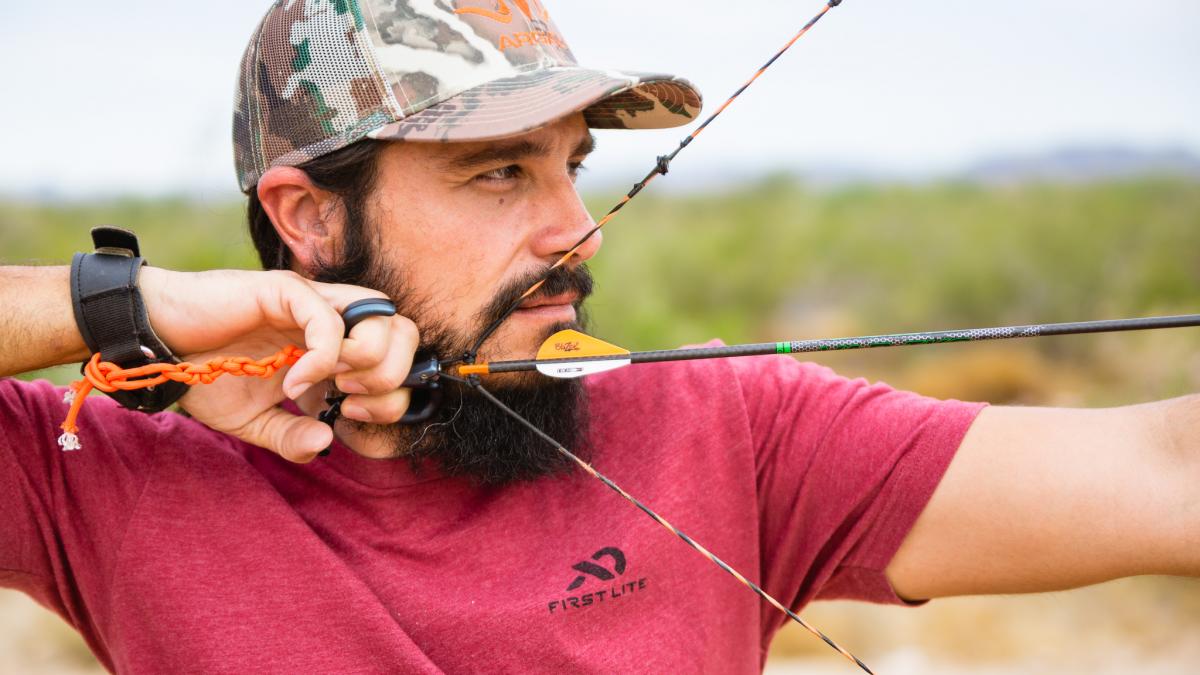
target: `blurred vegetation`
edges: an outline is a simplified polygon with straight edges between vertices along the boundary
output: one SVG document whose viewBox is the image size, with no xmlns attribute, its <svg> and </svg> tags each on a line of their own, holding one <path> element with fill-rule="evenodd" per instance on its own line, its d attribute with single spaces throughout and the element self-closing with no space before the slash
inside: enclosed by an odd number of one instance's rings
<svg viewBox="0 0 1200 675">
<path fill-rule="evenodd" d="M 852 313 L 864 328 L 884 331 L 1021 322 L 1025 323 L 1118 316 L 1193 308 L 1200 283 L 1200 183 L 1164 179 L 1085 185 L 1029 185 L 998 188 L 967 184 L 878 187 L 865 185 L 815 193 L 781 174 L 748 189 L 707 196 L 661 197 L 650 194 L 633 202 L 608 229 L 605 247 L 593 266 L 602 285 L 593 311 L 605 334 L 627 344 L 660 347 L 717 335 L 729 342 L 760 338 L 782 311 L 799 319 L 807 312 L 837 308 Z"/>
<path fill-rule="evenodd" d="M 728 343 L 1200 312 L 1200 182 L 1164 177 L 1085 184 L 984 185 L 960 183 L 924 185 L 857 185 L 817 190 L 781 173 L 751 185 L 698 194 L 664 195 L 651 191 L 631 203 L 605 231 L 605 246 L 591 265 L 599 287 L 590 306 L 592 333 L 632 349 L 655 349 L 719 338 Z M 815 622 L 871 658 L 912 647 L 956 665 L 944 672 L 964 672 L 964 663 L 1020 663 L 1017 672 L 1064 672 L 1080 651 L 1102 660 L 1115 652 L 1173 658 L 1182 666 L 1154 672 L 1188 672 L 1200 656 L 1200 617 L 1200 584 L 1181 579 L 1134 579 L 1066 595 L 941 601 L 916 610 L 830 603 L 811 608 Z M 813 357 L 846 375 L 868 377 L 936 396 L 1021 404 L 1115 405 L 1200 391 L 1200 332 L 1178 330 L 826 354 Z M 88 245 L 88 227 L 107 222 L 136 230 L 152 263 L 177 269 L 258 266 L 246 235 L 241 202 L 129 199 L 56 205 L 0 200 L 0 263 L 62 264 Z M 817 668 L 830 657 L 823 646 L 789 627 L 776 643 L 776 655 L 816 659 Z M 596 214 L 613 204 L 617 195 L 592 195 L 588 202 Z M 78 371 L 70 367 L 50 375 L 63 383 Z M 934 672 L 920 665 L 888 672 Z"/>
<path fill-rule="evenodd" d="M 665 348 L 719 337 L 728 343 L 1200 312 L 1200 181 L 1164 177 L 1086 184 L 1034 184 L 996 186 L 962 183 L 904 186 L 861 185 L 816 191 L 781 173 L 748 187 L 711 194 L 666 197 L 650 193 L 631 203 L 607 229 L 605 246 L 592 264 L 599 288 L 591 307 L 594 333 L 633 349 Z M 813 357 L 848 375 L 862 375 L 937 396 L 1020 403 L 1111 404 L 1196 391 L 1198 382 L 1194 331 L 1161 331 L 1154 333 L 1048 338 L 1032 341 L 832 353 Z M 595 213 L 614 200 L 592 199 Z"/>
<path fill-rule="evenodd" d="M 916 186 L 853 186 L 816 192 L 782 173 L 752 185 L 714 194 L 660 196 L 650 191 L 630 204 L 606 230 L 606 244 L 591 265 L 600 284 L 590 310 L 598 329 L 609 338 L 632 347 L 657 348 L 719 336 L 727 342 L 762 339 L 783 315 L 801 322 L 805 314 L 836 309 L 850 313 L 864 328 L 888 331 L 964 325 L 1067 320 L 1193 309 L 1200 280 L 1200 183 L 1169 178 L 1077 185 L 1036 184 L 1004 187 L 952 183 Z M 176 269 L 257 268 L 257 260 L 249 243 L 240 202 L 199 202 L 178 198 L 120 200 L 53 205 L 0 199 L 0 263 L 62 264 L 88 244 L 87 228 L 106 222 L 137 230 L 145 253 L 155 264 Z M 588 199 L 595 213 L 614 202 L 616 197 L 601 195 Z"/>
<path fill-rule="evenodd" d="M 1200 182 L 1164 177 L 1080 185 L 1034 184 L 997 187 L 963 183 L 906 186 L 855 185 L 829 190 L 813 190 L 782 173 L 750 185 L 712 193 L 661 196 L 652 191 L 633 201 L 607 229 L 605 246 L 592 264 L 599 287 L 589 307 L 595 333 L 632 349 L 664 348 L 721 337 L 726 343 L 1021 323 L 1037 323 L 1196 311 L 1200 274 Z M 839 370 L 883 378 L 937 395 L 1021 402 L 1049 401 L 1052 379 L 1128 384 L 1134 397 L 1185 392 L 1195 383 L 1169 366 L 1163 353 L 1194 360 L 1175 333 L 1055 338 L 1029 344 L 960 345 L 818 356 Z M 241 202 L 125 198 L 101 202 L 47 204 L 0 201 L 0 263 L 62 264 L 88 243 L 88 227 L 109 222 L 137 230 L 150 261 L 174 269 L 255 268 L 258 263 L 246 235 Z M 1123 392 L 1108 388 L 1075 398 L 1093 403 L 1120 402 Z M 615 201 L 613 195 L 593 195 L 588 202 L 598 213 Z M 967 382 L 956 374 L 964 369 L 977 374 Z M 968 386 L 969 381 L 990 378 L 988 386 Z"/>
<path fill-rule="evenodd" d="M 149 199 L 133 197 L 91 202 L 46 203 L 0 200 L 0 262 L 7 264 L 69 264 L 73 252 L 91 249 L 89 229 L 98 225 L 113 225 L 133 230 L 138 234 L 143 253 L 155 265 L 184 270 L 227 268 L 257 268 L 257 263 L 244 223 L 244 205 L 236 201 L 207 202 L 178 198 Z"/>
</svg>

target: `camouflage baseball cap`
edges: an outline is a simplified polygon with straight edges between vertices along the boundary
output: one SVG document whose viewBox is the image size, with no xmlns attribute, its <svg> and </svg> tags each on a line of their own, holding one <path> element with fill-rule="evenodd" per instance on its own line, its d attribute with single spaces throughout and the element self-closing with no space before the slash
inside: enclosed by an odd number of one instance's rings
<svg viewBox="0 0 1200 675">
<path fill-rule="evenodd" d="M 236 170 L 242 192 L 249 192 L 270 166 L 295 166 L 365 138 L 422 141 L 459 141 L 495 139 L 532 130 L 579 110 L 592 128 L 668 128 L 691 122 L 701 109 L 701 95 L 688 81 L 668 75 L 581 68 L 540 0 L 276 0 L 254 33 L 241 62 L 233 122 Z"/>
</svg>

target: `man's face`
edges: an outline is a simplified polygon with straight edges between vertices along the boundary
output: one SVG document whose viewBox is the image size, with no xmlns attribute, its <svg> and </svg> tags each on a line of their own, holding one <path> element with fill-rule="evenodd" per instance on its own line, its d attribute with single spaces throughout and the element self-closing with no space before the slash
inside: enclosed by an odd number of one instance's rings
<svg viewBox="0 0 1200 675">
<path fill-rule="evenodd" d="M 374 260 L 400 273 L 410 297 L 420 304 L 423 321 L 473 343 L 485 324 L 538 278 L 594 225 L 573 185 L 578 171 L 594 144 L 580 113 L 541 129 L 518 137 L 488 142 L 452 143 L 392 143 L 382 151 L 374 193 L 368 201 L 366 217 L 380 244 Z M 570 281 L 550 285 L 524 302 L 481 348 L 481 361 L 530 357 L 554 329 L 576 324 L 578 306 L 588 289 Z M 567 267 L 576 268 L 599 250 L 601 233 L 596 233 L 575 255 Z"/>
<path fill-rule="evenodd" d="M 458 357 L 473 346 L 479 335 L 594 226 L 573 185 L 577 171 L 594 144 L 580 114 L 534 132 L 502 141 L 457 144 L 397 143 L 383 149 L 374 189 L 358 222 L 347 223 L 348 230 L 364 232 L 373 249 L 363 260 L 332 260 L 313 271 L 318 280 L 360 285 L 385 292 L 420 329 L 422 346 L 444 359 Z M 388 436 L 396 456 L 434 460 L 445 472 L 496 485 L 570 470 L 570 463 L 551 446 L 467 387 L 448 382 L 445 401 L 433 419 L 420 425 L 382 427 L 355 423 L 360 431 Z M 583 264 L 600 246 L 598 232 L 483 344 L 478 357 L 483 360 L 530 357 L 550 334 L 565 327 L 580 327 L 579 306 L 591 290 L 591 280 Z M 586 455 L 586 396 L 579 380 L 552 380 L 530 372 L 526 377 L 489 378 L 488 388 L 499 390 L 511 408 L 570 448 Z"/>
</svg>

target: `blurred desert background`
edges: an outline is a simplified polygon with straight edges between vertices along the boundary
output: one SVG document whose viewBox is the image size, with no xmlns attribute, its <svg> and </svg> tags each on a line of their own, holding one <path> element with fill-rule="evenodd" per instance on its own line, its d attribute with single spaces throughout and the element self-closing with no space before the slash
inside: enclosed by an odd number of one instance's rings
<svg viewBox="0 0 1200 675">
<path fill-rule="evenodd" d="M 730 343 L 1200 312 L 1200 40 L 1200 5 L 1192 0 L 1159 0 L 1131 5 L 1077 0 L 978 3 L 848 2 L 833 10 L 605 230 L 604 248 L 591 265 L 599 287 L 590 307 L 594 335 L 634 350 L 666 348 L 718 338 Z M 0 264 L 63 264 L 89 246 L 88 227 L 107 223 L 135 229 L 152 264 L 183 270 L 256 266 L 233 177 L 228 121 L 239 58 L 267 2 L 163 3 L 139 0 L 113 5 L 65 0 L 54 3 L 0 3 L 0 57 L 11 104 L 0 108 L 6 150 L 0 156 Z M 915 609 L 819 602 L 803 614 L 883 674 L 1139 673 L 1165 675 L 1200 673 L 1200 580 L 1155 577 L 1127 579 L 1081 590 L 1035 596 L 947 599 Z M 1200 392 L 1200 328 L 851 352 L 813 356 L 837 371 L 932 395 L 1015 405 L 1114 406 Z M 824 3 L 759 0 L 751 8 L 717 0 L 610 0 L 602 4 L 545 0 L 556 23 L 584 64 L 682 74 L 700 85 L 711 111 Z M 100 669 L 70 626 L 22 596 L 0 589 L 0 675 L 97 673 Z M 593 214 L 602 213 L 687 132 L 603 132 L 579 184 Z M 767 671 L 773 675 L 851 673 L 853 669 L 796 626 L 786 627 L 775 641 Z M 67 368 L 28 375 L 67 382 L 76 370 Z"/>
<path fill-rule="evenodd" d="M 864 181 L 814 187 L 800 175 L 777 173 L 714 190 L 649 194 L 632 203 L 608 231 L 603 251 L 591 264 L 599 287 L 590 308 L 594 334 L 635 349 L 663 348 L 720 337 L 726 343 L 1196 312 L 1200 286 L 1200 164 L 1142 156 L 1113 161 L 1113 151 L 1073 152 L 1065 163 L 1061 155 L 1000 165 L 952 179 L 915 183 Z M 1200 669 L 1200 580 L 1139 577 L 1072 592 L 1026 597 L 948 599 L 915 609 L 818 602 L 805 615 L 883 673 L 1193 673 Z M 1113 406 L 1200 391 L 1200 331 L 1181 330 L 918 347 L 821 355 L 816 358 L 848 376 L 860 376 L 931 395 L 1018 405 Z M 113 223 L 136 229 L 152 262 L 175 269 L 255 268 L 238 200 L 207 201 L 184 198 L 126 198 L 69 202 L 8 199 L 0 204 L 0 249 L 4 263 L 62 264 L 85 243 L 90 224 Z M 12 591 L 0 591 L 0 672 L 61 674 L 97 671 L 87 649 L 65 623 Z M 769 673 L 840 673 L 848 669 L 820 643 L 790 625 L 775 641 Z M 28 375 L 66 382 L 76 371 L 66 368 Z M 588 195 L 594 213 L 612 203 L 615 194 Z"/>
</svg>

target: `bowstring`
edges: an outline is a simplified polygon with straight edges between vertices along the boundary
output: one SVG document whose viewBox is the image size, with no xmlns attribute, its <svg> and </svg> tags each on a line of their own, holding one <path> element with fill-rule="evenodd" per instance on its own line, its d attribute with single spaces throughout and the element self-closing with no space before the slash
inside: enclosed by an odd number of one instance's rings
<svg viewBox="0 0 1200 675">
<path fill-rule="evenodd" d="M 584 235 L 554 263 L 497 318 L 482 331 L 470 351 L 465 354 L 462 360 L 473 364 L 482 345 L 520 306 L 530 296 L 542 287 L 555 271 L 566 264 L 591 237 L 602 229 L 622 209 L 659 175 L 664 175 L 668 172 L 670 163 L 768 69 L 818 22 L 829 10 L 841 4 L 842 0 L 829 0 L 820 12 L 813 17 L 781 48 L 744 83 L 713 113 L 685 138 L 668 154 L 657 157 L 655 166 L 638 182 Z"/>
<path fill-rule="evenodd" d="M 752 581 L 629 493 L 545 432 L 497 398 L 480 383 L 478 376 L 473 375 L 467 378 L 451 377 L 456 381 L 465 382 L 498 408 L 555 448 L 558 452 L 632 504 L 693 549 L 716 565 L 799 625 L 867 673 L 873 675 L 873 671 L 861 660 L 764 590 L 759 585 Z"/>
</svg>

